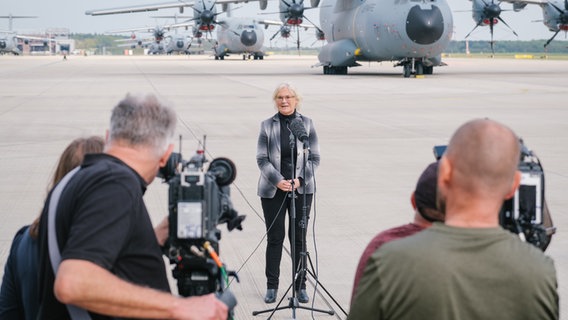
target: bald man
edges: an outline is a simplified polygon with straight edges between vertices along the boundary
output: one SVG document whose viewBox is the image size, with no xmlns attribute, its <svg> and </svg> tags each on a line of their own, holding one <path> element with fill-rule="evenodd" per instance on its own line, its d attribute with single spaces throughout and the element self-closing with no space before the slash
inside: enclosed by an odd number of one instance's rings
<svg viewBox="0 0 568 320">
<path fill-rule="evenodd" d="M 478 119 L 463 124 L 453 135 L 444 156 L 440 160 L 438 172 L 438 208 L 445 213 L 445 224 L 435 223 L 429 228 L 412 236 L 385 244 L 370 257 L 347 319 L 434 319 L 438 320 L 455 319 L 558 319 L 559 315 L 556 273 L 552 260 L 544 255 L 539 249 L 500 227 L 498 217 L 503 201 L 512 197 L 520 182 L 520 173 L 517 169 L 520 153 L 519 140 L 510 129 L 492 120 Z"/>
</svg>

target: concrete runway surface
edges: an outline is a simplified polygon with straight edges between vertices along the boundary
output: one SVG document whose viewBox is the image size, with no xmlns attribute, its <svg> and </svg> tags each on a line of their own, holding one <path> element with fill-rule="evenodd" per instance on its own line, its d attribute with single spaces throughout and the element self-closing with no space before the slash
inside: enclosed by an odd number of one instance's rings
<svg viewBox="0 0 568 320">
<path fill-rule="evenodd" d="M 423 168 L 433 160 L 433 145 L 445 144 L 458 126 L 473 118 L 488 117 L 509 125 L 540 158 L 546 174 L 546 198 L 558 231 L 546 253 L 554 258 L 558 274 L 562 318 L 567 320 L 568 238 L 565 231 L 568 226 L 568 196 L 568 110 L 566 106 L 568 61 L 445 58 L 448 67 L 434 68 L 434 74 L 423 78 L 403 78 L 401 68 L 393 68 L 390 62 L 366 64 L 349 70 L 349 75 L 323 76 L 321 68 L 310 68 L 318 62 L 315 56 L 268 56 L 264 61 L 242 61 L 238 55 L 221 62 L 205 56 L 85 57 L 15 57 L 1 56 L 0 62 L 0 262 L 4 263 L 14 234 L 20 226 L 30 223 L 42 208 L 48 182 L 60 154 L 68 143 L 75 137 L 106 133 L 112 107 L 128 93 L 153 93 L 172 102 L 178 111 L 183 157 L 188 160 L 198 147 L 198 140 L 207 134 L 206 145 L 209 158 L 228 157 L 237 165 L 237 178 L 231 189 L 234 208 L 247 216 L 242 231 L 229 231 L 221 225 L 220 256 L 230 270 L 238 271 L 240 283 L 232 282 L 231 289 L 237 297 L 236 319 L 265 319 L 269 313 L 253 317 L 251 312 L 274 308 L 276 304 L 264 305 L 265 282 L 264 269 L 265 228 L 256 187 L 259 173 L 255 159 L 259 123 L 275 113 L 271 97 L 274 88 L 282 81 L 292 82 L 304 97 L 301 112 L 314 120 L 321 144 L 321 165 L 317 174 L 317 191 L 308 229 L 308 251 L 320 283 L 329 293 L 315 294 L 315 308 L 335 311 L 336 315 L 289 308 L 275 312 L 273 319 L 308 318 L 345 319 L 342 309 L 348 310 L 354 272 L 362 250 L 377 232 L 411 221 L 410 195 Z M 156 179 L 144 198 L 155 223 L 167 214 L 167 186 Z M 290 260 L 283 256 L 279 299 L 291 282 Z M 310 302 L 302 307 L 312 307 L 314 285 L 308 284 Z M 286 298 L 280 306 L 289 306 Z"/>
</svg>

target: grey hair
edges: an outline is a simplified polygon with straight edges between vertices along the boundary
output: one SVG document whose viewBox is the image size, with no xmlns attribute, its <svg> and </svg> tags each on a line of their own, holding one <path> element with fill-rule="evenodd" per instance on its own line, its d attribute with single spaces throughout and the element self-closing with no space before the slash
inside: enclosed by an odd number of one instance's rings
<svg viewBox="0 0 568 320">
<path fill-rule="evenodd" d="M 143 95 L 135 95 L 127 94 L 125 98 L 118 103 L 114 108 L 111 116 L 109 138 L 111 143 L 117 140 L 132 147 L 149 147 L 153 149 L 158 157 L 163 155 L 172 139 L 175 132 L 177 119 L 175 111 L 171 106 L 160 100 L 153 94 Z"/>
<path fill-rule="evenodd" d="M 280 83 L 276 88 L 273 93 L 272 99 L 276 104 L 276 101 L 279 91 L 286 88 L 287 89 L 293 93 L 296 98 L 296 102 L 297 102 L 296 106 L 296 110 L 300 110 L 301 104 L 303 98 L 292 84 L 285 82 L 284 83 Z"/>
</svg>

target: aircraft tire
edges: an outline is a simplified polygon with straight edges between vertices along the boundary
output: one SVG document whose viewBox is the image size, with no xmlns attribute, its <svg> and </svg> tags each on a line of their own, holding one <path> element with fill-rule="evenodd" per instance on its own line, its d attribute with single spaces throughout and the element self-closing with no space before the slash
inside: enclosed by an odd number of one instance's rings
<svg viewBox="0 0 568 320">
<path fill-rule="evenodd" d="M 411 65 L 407 63 L 403 65 L 403 77 L 405 78 L 409 78 L 411 74 Z"/>
<path fill-rule="evenodd" d="M 422 63 L 421 62 L 417 62 L 415 65 L 415 69 L 416 75 L 423 75 L 424 73 L 424 67 Z"/>
<path fill-rule="evenodd" d="M 424 73 L 425 75 L 429 75 L 433 74 L 433 66 L 424 66 Z"/>
<path fill-rule="evenodd" d="M 341 67 L 333 66 L 324 66 L 323 69 L 323 73 L 326 74 L 335 74 L 344 75 L 348 74 L 348 67 L 346 66 Z"/>
</svg>

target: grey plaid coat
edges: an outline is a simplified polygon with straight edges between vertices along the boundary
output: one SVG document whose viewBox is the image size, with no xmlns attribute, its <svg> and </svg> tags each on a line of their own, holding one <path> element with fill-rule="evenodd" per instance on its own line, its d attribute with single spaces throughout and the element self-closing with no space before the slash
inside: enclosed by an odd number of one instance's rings
<svg viewBox="0 0 568 320">
<path fill-rule="evenodd" d="M 280 123 L 278 113 L 261 123 L 256 156 L 258 166 L 260 170 L 257 195 L 263 198 L 273 198 L 277 190 L 276 184 L 285 178 L 280 172 L 281 157 L 280 134 Z M 305 194 L 313 194 L 315 190 L 315 186 L 314 173 L 320 162 L 320 150 L 317 135 L 312 120 L 296 112 L 296 117 L 302 120 L 308 134 L 310 150 L 306 164 L 305 173 L 303 169 L 304 155 L 304 143 L 296 139 L 297 152 L 296 169 L 296 178 L 302 177 L 304 181 L 304 186 L 298 188 L 298 192 L 303 193 L 305 188 Z"/>
</svg>

